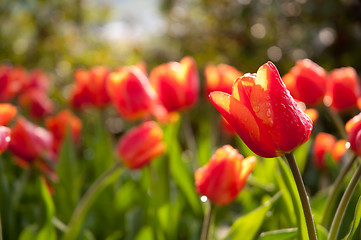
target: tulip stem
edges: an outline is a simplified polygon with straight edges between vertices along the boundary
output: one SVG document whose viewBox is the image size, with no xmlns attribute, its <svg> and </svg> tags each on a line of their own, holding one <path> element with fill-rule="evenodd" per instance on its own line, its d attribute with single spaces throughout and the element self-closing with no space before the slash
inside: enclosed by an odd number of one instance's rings
<svg viewBox="0 0 361 240">
<path fill-rule="evenodd" d="M 213 226 L 212 226 L 214 222 L 214 215 L 215 205 L 212 203 L 210 203 L 210 206 L 208 211 L 204 218 L 201 235 L 201 240 L 210 240 L 210 232 Z"/>
<path fill-rule="evenodd" d="M 323 105 L 323 107 L 332 120 L 334 124 L 337 129 L 337 130 L 342 138 L 347 140 L 348 138 L 348 136 L 344 127 L 344 125 L 343 121 L 340 116 L 327 106 L 325 105 Z"/>
<path fill-rule="evenodd" d="M 81 199 L 75 209 L 69 223 L 68 228 L 65 234 L 64 239 L 77 239 L 82 224 L 78 222 L 83 222 L 87 211 L 90 205 L 95 198 L 105 186 L 109 184 L 117 175 L 119 168 L 122 166 L 120 162 L 116 162 L 113 166 L 102 174 L 90 187 Z"/>
<path fill-rule="evenodd" d="M 298 168 L 293 152 L 289 153 L 286 153 L 285 156 L 288 161 L 291 170 L 295 180 L 299 194 L 301 201 L 303 209 L 307 227 L 309 238 L 311 240 L 317 240 L 317 237 L 314 223 L 307 193 L 303 182 L 302 177 Z"/>
<path fill-rule="evenodd" d="M 338 206 L 336 213 L 333 219 L 328 237 L 328 240 L 335 240 L 338 234 L 343 217 L 352 195 L 361 177 L 361 164 L 360 164 L 357 169 L 345 191 L 340 203 Z"/>
<path fill-rule="evenodd" d="M 329 223 L 329 221 L 335 201 L 337 195 L 343 182 L 345 177 L 351 168 L 358 156 L 354 155 L 352 159 L 346 163 L 346 164 L 342 169 L 336 179 L 333 185 L 331 186 L 330 193 L 329 197 L 327 198 L 326 205 L 323 216 L 320 224 L 327 228 Z"/>
<path fill-rule="evenodd" d="M 2 228 L 1 215 L 1 211 L 0 213 L 0 240 L 3 240 Z"/>
</svg>

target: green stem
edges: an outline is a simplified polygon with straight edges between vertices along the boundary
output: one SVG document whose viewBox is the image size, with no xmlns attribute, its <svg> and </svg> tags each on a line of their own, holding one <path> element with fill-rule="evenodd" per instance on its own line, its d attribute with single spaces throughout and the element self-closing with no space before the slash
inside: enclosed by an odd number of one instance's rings
<svg viewBox="0 0 361 240">
<path fill-rule="evenodd" d="M 182 126 L 184 131 L 184 134 L 186 141 L 187 146 L 193 155 L 192 156 L 194 159 L 193 163 L 193 167 L 194 169 L 198 169 L 199 167 L 198 163 L 200 162 L 197 160 L 198 156 L 197 145 L 193 130 L 192 129 L 191 122 L 190 118 L 189 113 L 184 113 L 183 116 Z"/>
<path fill-rule="evenodd" d="M 310 206 L 309 201 L 305 187 L 303 183 L 302 177 L 298 168 L 293 152 L 285 154 L 286 159 L 287 159 L 294 178 L 295 180 L 301 201 L 306 222 L 309 238 L 311 240 L 317 240 L 317 237 L 314 223 Z"/>
<path fill-rule="evenodd" d="M 356 154 L 351 160 L 347 162 L 345 166 L 343 167 L 335 181 L 330 190 L 330 194 L 328 198 L 327 197 L 326 205 L 323 216 L 320 224 L 327 228 L 329 223 L 330 218 L 335 201 L 337 195 L 343 182 L 345 177 L 351 168 L 358 156 Z"/>
<path fill-rule="evenodd" d="M 68 226 L 68 230 L 65 235 L 63 239 L 76 239 L 82 225 L 78 223 L 83 221 L 87 210 L 94 199 L 98 194 L 105 186 L 111 182 L 111 179 L 116 176 L 117 171 L 121 166 L 121 162 L 116 162 L 112 167 L 105 172 L 95 181 L 84 195 L 76 207 L 71 218 Z"/>
<path fill-rule="evenodd" d="M 201 235 L 201 240 L 209 240 L 210 234 L 210 232 L 213 226 L 212 226 L 214 222 L 213 220 L 214 216 L 214 208 L 216 207 L 211 202 L 210 207 L 205 217 L 204 218 Z"/>
<path fill-rule="evenodd" d="M 24 189 L 26 185 L 29 181 L 32 171 L 31 167 L 30 169 L 26 170 L 24 170 L 19 180 L 16 185 L 14 192 L 13 199 L 14 209 L 17 209 L 19 203 L 24 192 Z"/>
<path fill-rule="evenodd" d="M 337 129 L 337 130 L 342 138 L 347 140 L 348 139 L 348 135 L 344 127 L 344 123 L 339 115 L 336 113 L 331 109 L 325 105 L 323 105 L 323 108 L 330 117 L 332 120 L 334 124 Z"/>
<path fill-rule="evenodd" d="M 0 214 L 0 240 L 3 240 L 2 227 L 1 216 L 1 212 Z"/>
<path fill-rule="evenodd" d="M 333 219 L 328 237 L 328 240 L 335 240 L 338 234 L 340 228 L 341 222 L 345 213 L 345 211 L 348 205 L 352 195 L 361 177 L 361 164 L 360 164 L 357 169 L 344 193 L 344 194 L 338 207 L 335 215 Z"/>
</svg>

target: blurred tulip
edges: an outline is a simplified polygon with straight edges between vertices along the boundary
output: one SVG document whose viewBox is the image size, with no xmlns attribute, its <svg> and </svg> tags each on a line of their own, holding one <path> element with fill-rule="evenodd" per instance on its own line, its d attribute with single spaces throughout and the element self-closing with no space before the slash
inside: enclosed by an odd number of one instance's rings
<svg viewBox="0 0 361 240">
<path fill-rule="evenodd" d="M 317 110 L 313 108 L 309 108 L 304 111 L 309 117 L 314 124 L 318 119 L 319 115 L 319 114 Z"/>
<path fill-rule="evenodd" d="M 11 132 L 9 128 L 2 126 L 0 126 L 0 154 L 4 152 L 7 148 L 11 139 Z"/>
<path fill-rule="evenodd" d="M 30 115 L 35 118 L 41 118 L 50 114 L 53 112 L 54 108 L 53 102 L 51 100 L 48 96 L 47 93 L 40 89 L 33 88 L 26 91 L 20 95 L 19 100 L 19 104 L 22 108 L 27 109 Z"/>
<path fill-rule="evenodd" d="M 330 72 L 329 79 L 328 94 L 330 98 L 331 102 L 331 107 L 338 111 L 345 111 L 356 106 L 357 104 L 357 100 L 361 95 L 361 89 L 359 81 L 360 81 L 354 68 L 350 67 L 345 67 L 343 68 L 336 69 Z"/>
<path fill-rule="evenodd" d="M 41 127 L 35 125 L 31 123 L 22 117 L 18 117 L 16 123 L 11 129 L 11 141 L 9 145 L 9 150 L 16 156 L 28 163 L 32 163 L 39 158 L 44 158 L 52 160 L 53 156 L 51 150 L 53 142 L 53 138 L 50 132 Z"/>
<path fill-rule="evenodd" d="M 234 200 L 243 188 L 246 182 L 248 176 L 254 168 L 256 161 L 256 157 L 252 156 L 244 159 L 244 157 L 235 149 L 229 145 L 225 145 L 217 150 L 210 160 L 208 164 L 199 169 L 195 173 L 195 178 L 196 190 L 200 195 L 204 195 L 213 203 L 217 205 L 224 205 L 228 204 Z"/>
<path fill-rule="evenodd" d="M 356 155 L 361 156 L 361 113 L 355 116 L 347 122 L 345 127 L 348 134 L 348 141 L 350 142 L 350 146 L 353 151 L 354 151 Z"/>
<path fill-rule="evenodd" d="M 157 98 L 156 92 L 155 92 L 146 76 L 139 68 L 134 66 L 120 68 L 117 71 L 110 74 L 107 84 L 107 89 L 110 97 L 121 116 L 127 119 L 138 119 L 145 116 L 150 114 L 152 112 L 156 102 Z"/>
<path fill-rule="evenodd" d="M 333 159 L 337 162 L 339 162 L 344 154 L 345 154 L 347 150 L 346 143 L 347 145 L 347 141 L 343 139 L 339 139 L 341 140 L 338 140 L 331 151 L 331 155 Z"/>
<path fill-rule="evenodd" d="M 77 142 L 79 140 L 80 134 L 82 128 L 82 124 L 79 118 L 73 114 L 68 110 L 64 110 L 60 112 L 55 116 L 51 117 L 48 117 L 45 121 L 46 128 L 50 130 L 53 136 L 53 148 L 56 154 L 58 152 L 61 146 L 64 139 L 65 139 L 68 128 L 69 128 L 73 142 Z"/>
<path fill-rule="evenodd" d="M 16 107 L 10 104 L 6 103 L 0 103 L 0 125 L 6 125 L 16 116 L 17 112 L 17 111 Z"/>
<path fill-rule="evenodd" d="M 88 71 L 81 69 L 79 69 L 74 73 L 76 82 L 72 93 L 71 100 L 72 105 L 77 108 L 87 107 L 89 106 L 102 107 L 110 102 L 110 98 L 107 92 L 106 87 L 107 78 L 109 73 L 108 69 L 101 67 L 93 67 Z"/>
<path fill-rule="evenodd" d="M 36 70 L 31 71 L 29 75 L 29 79 L 26 86 L 23 88 L 28 89 L 38 89 L 44 91 L 42 92 L 47 92 L 49 89 L 50 84 L 48 76 L 47 77 L 46 73 L 39 69 L 34 69 Z"/>
<path fill-rule="evenodd" d="M 117 150 L 118 154 L 123 162 L 131 169 L 138 169 L 149 163 L 152 159 L 161 155 L 165 152 L 165 145 L 163 141 L 163 134 L 162 130 L 156 123 L 152 121 L 148 121 L 137 127 L 132 129 L 123 136 L 120 140 L 118 144 Z"/>
<path fill-rule="evenodd" d="M 232 87 L 235 80 L 239 77 L 243 75 L 243 74 L 233 67 L 225 64 L 220 64 L 216 66 L 210 64 L 208 65 L 207 65 L 205 69 L 206 87 L 206 91 L 207 97 L 211 92 L 216 91 L 221 91 L 230 94 L 232 93 Z"/>
<path fill-rule="evenodd" d="M 158 94 L 160 101 L 169 112 L 178 111 L 191 106 L 196 102 L 198 98 L 199 84 L 199 79 L 196 64 L 193 58 L 189 57 L 185 57 L 179 62 L 171 62 L 163 64 L 153 69 L 150 75 L 150 81 L 155 90 Z"/>
<path fill-rule="evenodd" d="M 5 65 L 1 65 L 3 66 L 0 66 L 0 101 L 3 101 L 2 102 L 11 100 L 12 98 L 20 92 L 27 83 L 28 79 L 28 74 L 26 70 L 24 68 L 20 67 L 13 67 Z"/>
<path fill-rule="evenodd" d="M 211 101 L 217 109 L 226 119 L 237 133 L 252 151 L 261 156 L 269 158 L 279 156 L 290 152 L 308 140 L 310 136 L 312 128 L 312 122 L 308 116 L 299 108 L 282 81 L 277 69 L 270 61 L 259 68 L 257 74 L 246 74 L 240 78 L 234 83 L 232 95 L 217 91 L 210 94 Z"/>
<path fill-rule="evenodd" d="M 309 106 L 315 106 L 321 103 L 326 93 L 327 85 L 327 72 L 321 67 L 309 59 L 304 59 L 296 62 L 296 64 L 284 77 L 283 75 L 283 80 L 287 88 L 295 99 L 303 102 Z"/>
<path fill-rule="evenodd" d="M 330 134 L 322 132 L 321 132 L 316 135 L 314 142 L 313 153 L 313 155 L 314 163 L 317 168 L 322 170 L 326 168 L 326 159 L 327 155 L 325 154 L 330 153 L 331 155 L 331 152 L 336 143 L 336 137 Z"/>
</svg>

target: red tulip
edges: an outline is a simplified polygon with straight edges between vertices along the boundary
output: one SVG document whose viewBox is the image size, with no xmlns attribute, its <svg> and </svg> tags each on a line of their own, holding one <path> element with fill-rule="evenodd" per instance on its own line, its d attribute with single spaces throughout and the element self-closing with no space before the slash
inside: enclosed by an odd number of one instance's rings
<svg viewBox="0 0 361 240">
<path fill-rule="evenodd" d="M 163 134 L 162 130 L 156 123 L 152 121 L 148 121 L 137 127 L 132 129 L 123 136 L 120 140 L 117 148 L 118 154 L 123 162 L 131 169 L 138 169 L 149 163 L 153 159 L 161 155 L 165 152 L 165 145 L 163 141 Z"/>
<path fill-rule="evenodd" d="M 220 64 L 217 66 L 211 65 L 207 65 L 205 69 L 206 87 L 206 91 L 207 97 L 211 92 L 216 91 L 221 91 L 230 94 L 232 93 L 232 87 L 235 80 L 239 77 L 243 75 L 243 74 L 233 67 L 225 64 Z"/>
<path fill-rule="evenodd" d="M 256 157 L 252 156 L 244 159 L 242 155 L 238 153 L 239 152 L 228 144 L 217 150 L 210 160 L 208 164 L 199 169 L 195 173 L 196 190 L 200 195 L 204 195 L 213 203 L 219 205 L 224 205 L 228 204 L 234 200 L 243 188 L 249 175 L 253 169 L 256 162 Z"/>
<path fill-rule="evenodd" d="M 31 163 L 40 158 L 52 159 L 53 155 L 52 155 L 51 151 L 53 140 L 51 133 L 41 127 L 35 125 L 31 123 L 22 117 L 18 117 L 16 122 L 11 131 L 11 141 L 9 145 L 9 149 L 12 153 L 26 162 Z"/>
<path fill-rule="evenodd" d="M 106 84 L 107 78 L 109 73 L 107 69 L 103 67 L 94 67 L 88 71 L 82 69 L 78 69 L 75 73 L 75 77 L 76 81 L 71 98 L 71 102 L 74 107 L 79 108 L 86 107 L 90 106 L 101 107 L 109 103 L 110 99 L 106 89 Z"/>
<path fill-rule="evenodd" d="M 53 117 L 48 117 L 45 121 L 46 128 L 50 130 L 53 136 L 54 141 L 53 142 L 53 148 L 55 152 L 58 152 L 65 137 L 68 129 L 68 127 L 73 141 L 76 142 L 79 140 L 82 124 L 79 118 L 74 115 L 68 110 L 63 110 Z"/>
<path fill-rule="evenodd" d="M 326 93 L 327 83 L 327 72 L 321 67 L 309 59 L 304 59 L 296 62 L 296 65 L 290 70 L 291 71 L 282 78 L 284 82 L 291 94 L 294 98 L 305 103 L 309 106 L 313 106 L 317 105 L 321 103 Z"/>
<path fill-rule="evenodd" d="M 314 141 L 313 153 L 314 157 L 314 162 L 315 166 L 319 169 L 325 169 L 326 167 L 326 154 L 329 153 L 331 154 L 332 150 L 334 147 L 336 143 L 336 137 L 332 135 L 327 133 L 321 132 L 322 133 L 318 133 Z"/>
<path fill-rule="evenodd" d="M 357 100 L 361 95 L 361 89 L 359 81 L 360 81 L 354 68 L 350 67 L 346 67 L 342 68 L 336 69 L 330 72 L 329 78 L 329 82 L 328 93 L 330 97 L 331 101 L 331 107 L 338 111 L 344 111 L 354 107 L 357 105 Z"/>
<path fill-rule="evenodd" d="M 199 88 L 199 81 L 198 74 L 195 61 L 190 57 L 185 57 L 179 62 L 171 62 L 163 64 L 153 69 L 150 75 L 150 81 L 158 95 L 161 102 L 168 111 L 178 111 L 191 106 L 197 101 Z"/>
<path fill-rule="evenodd" d="M 16 107 L 10 104 L 6 103 L 2 103 L 1 105 L 0 103 L 0 125 L 4 126 L 8 124 L 16 115 L 17 114 L 17 110 Z"/>
<path fill-rule="evenodd" d="M 11 133 L 10 129 L 6 127 L 2 126 L 0 126 L 0 154 L 5 151 L 8 146 L 11 139 L 10 133 Z"/>
<path fill-rule="evenodd" d="M 24 88 L 27 89 L 38 89 L 44 91 L 42 92 L 47 92 L 49 89 L 50 84 L 48 76 L 47 77 L 46 73 L 39 69 L 36 69 L 29 73 L 29 78 L 28 82 Z"/>
<path fill-rule="evenodd" d="M 309 139 L 312 128 L 312 122 L 308 116 L 299 108 L 282 81 L 277 69 L 270 61 L 259 68 L 257 74 L 246 74 L 242 77 L 237 79 L 233 86 L 232 95 L 217 91 L 210 94 L 211 101 L 217 109 L 226 119 L 237 133 L 252 151 L 263 157 L 276 157 L 292 151 Z"/>
<path fill-rule="evenodd" d="M 348 134 L 348 141 L 350 142 L 350 146 L 353 151 L 358 155 L 361 156 L 361 113 L 355 116 L 346 123 L 345 127 Z"/>
<path fill-rule="evenodd" d="M 35 118 L 41 118 L 48 115 L 52 113 L 54 109 L 54 105 L 50 98 L 48 97 L 47 93 L 40 89 L 33 88 L 26 91 L 20 95 L 19 100 L 19 104 L 22 108 L 27 109 L 30 115 Z"/>
<path fill-rule="evenodd" d="M 14 67 L 14 68 L 6 65 L 2 65 L 0 68 L 0 101 L 8 101 L 10 100 L 16 95 L 20 92 L 27 83 L 28 79 L 28 74 L 26 70 L 24 68 L 20 67 Z"/>
<path fill-rule="evenodd" d="M 152 87 L 147 77 L 139 68 L 134 66 L 124 67 L 115 72 L 110 74 L 109 79 L 107 83 L 107 89 L 110 96 L 115 106 L 121 115 L 122 116 L 127 119 L 137 119 L 145 116 L 149 114 L 153 111 L 157 97 L 156 93 Z"/>
</svg>

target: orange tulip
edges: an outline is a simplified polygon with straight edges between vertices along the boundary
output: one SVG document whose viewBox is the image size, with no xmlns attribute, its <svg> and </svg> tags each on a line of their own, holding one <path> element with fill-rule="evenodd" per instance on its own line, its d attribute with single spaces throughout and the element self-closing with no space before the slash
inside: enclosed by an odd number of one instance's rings
<svg viewBox="0 0 361 240">
<path fill-rule="evenodd" d="M 348 141 L 350 142 L 350 146 L 353 151 L 358 155 L 361 156 L 361 113 L 355 116 L 346 123 L 345 127 L 348 134 Z"/>
<path fill-rule="evenodd" d="M 33 88 L 26 91 L 20 95 L 19 100 L 19 104 L 22 108 L 27 109 L 30 115 L 35 118 L 41 118 L 48 115 L 52 113 L 54 109 L 54 105 L 50 98 L 48 97 L 47 93 L 40 89 Z"/>
<path fill-rule="evenodd" d="M 299 108 L 282 81 L 277 69 L 270 61 L 259 68 L 256 74 L 247 74 L 237 79 L 233 86 L 232 95 L 218 91 L 210 93 L 210 99 L 219 112 L 223 115 L 237 133 L 251 150 L 262 157 L 276 157 L 292 151 L 309 139 L 312 128 L 312 122 L 308 116 Z"/>
<path fill-rule="evenodd" d="M 220 64 L 216 66 L 210 64 L 208 65 L 207 65 L 205 69 L 206 87 L 206 91 L 207 97 L 211 92 L 216 91 L 221 91 L 230 94 L 232 93 L 232 87 L 235 80 L 239 77 L 243 75 L 243 74 L 233 67 L 225 64 Z"/>
<path fill-rule="evenodd" d="M 165 152 L 165 145 L 163 141 L 163 134 L 162 130 L 156 123 L 152 121 L 148 121 L 137 127 L 132 129 L 123 136 L 120 140 L 118 144 L 117 149 L 118 154 L 123 162 L 131 169 L 138 169 L 149 163 L 153 159 L 161 155 Z"/>
<path fill-rule="evenodd" d="M 256 157 L 252 156 L 244 159 L 244 157 L 235 149 L 229 145 L 225 145 L 217 150 L 210 160 L 208 164 L 199 169 L 195 173 L 196 190 L 200 195 L 204 195 L 213 203 L 219 205 L 224 205 L 228 204 L 234 200 L 243 188 L 246 182 L 248 176 L 254 168 L 256 161 Z"/>
<path fill-rule="evenodd" d="M 338 140 L 331 151 L 331 155 L 333 159 L 337 162 L 339 162 L 340 161 L 342 156 L 346 153 L 347 149 L 346 145 L 347 143 L 347 141 L 343 139 L 339 139 L 341 140 Z"/>
<path fill-rule="evenodd" d="M 155 90 L 158 94 L 159 98 L 161 102 L 168 111 L 178 111 L 191 106 L 197 101 L 199 88 L 199 79 L 195 61 L 190 57 L 185 57 L 179 62 L 171 62 L 163 64 L 153 69 L 150 75 L 150 81 Z"/>
<path fill-rule="evenodd" d="M 51 150 L 53 141 L 53 138 L 50 132 L 41 127 L 35 125 L 31 123 L 22 117 L 18 117 L 16 123 L 11 129 L 11 140 L 9 146 L 9 150 L 15 155 L 26 162 L 31 163 L 40 158 L 53 159 L 53 155 Z"/>
<path fill-rule="evenodd" d="M 64 110 L 60 112 L 56 115 L 57 116 L 47 118 L 45 121 L 46 128 L 50 130 L 53 136 L 54 141 L 53 142 L 53 148 L 56 153 L 58 152 L 65 137 L 67 132 L 68 127 L 69 128 L 71 135 L 73 141 L 76 142 L 79 140 L 82 124 L 79 118 L 74 115 L 68 110 Z"/>
<path fill-rule="evenodd" d="M 321 132 L 322 133 L 318 133 L 314 141 L 313 154 L 314 163 L 317 168 L 322 170 L 326 168 L 326 155 L 327 153 L 331 153 L 336 143 L 336 137 L 332 135 L 327 133 Z"/>
<path fill-rule="evenodd" d="M 342 68 L 336 69 L 330 72 L 329 78 L 329 82 L 328 93 L 330 97 L 331 101 L 331 107 L 338 111 L 345 111 L 356 106 L 357 104 L 357 100 L 361 95 L 361 89 L 359 81 L 360 81 L 354 68 L 350 67 L 346 67 Z"/>
<path fill-rule="evenodd" d="M 145 116 L 151 113 L 155 105 L 157 97 L 156 93 L 152 87 L 147 77 L 138 67 L 134 66 L 120 68 L 118 71 L 117 71 L 110 74 L 107 84 L 107 89 L 110 96 L 114 104 L 121 116 L 127 119 L 137 119 Z"/>
<path fill-rule="evenodd" d="M 2 103 L 1 105 L 0 103 L 0 125 L 6 126 L 4 125 L 6 125 L 16 116 L 17 112 L 17 111 L 16 107 L 10 104 L 6 103 Z"/>
<path fill-rule="evenodd" d="M 289 72 L 289 73 L 283 76 L 283 80 L 287 88 L 290 92 L 292 96 L 296 99 L 305 103 L 309 106 L 313 106 L 317 105 L 322 102 L 323 98 L 326 94 L 327 82 L 327 72 L 321 67 L 309 59 L 304 59 L 296 62 L 296 64 Z"/>
<path fill-rule="evenodd" d="M 102 107 L 110 102 L 110 99 L 106 89 L 106 83 L 109 72 L 107 68 L 101 67 L 94 67 L 88 71 L 82 69 L 78 69 L 75 73 L 75 86 L 72 93 L 71 100 L 72 105 L 77 108 L 87 107 L 89 106 Z"/>
<path fill-rule="evenodd" d="M 0 126 L 0 154 L 5 151 L 8 146 L 11 139 L 10 134 L 11 136 L 10 132 L 11 132 L 9 128 L 2 126 Z"/>
</svg>

